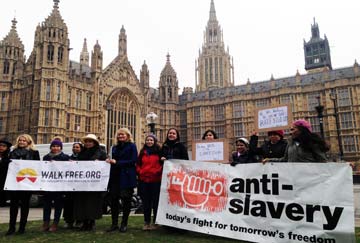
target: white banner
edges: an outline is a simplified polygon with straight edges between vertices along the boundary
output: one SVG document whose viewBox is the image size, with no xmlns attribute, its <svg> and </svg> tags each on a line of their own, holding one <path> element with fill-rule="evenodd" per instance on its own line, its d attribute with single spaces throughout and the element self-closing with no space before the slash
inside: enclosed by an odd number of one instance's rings
<svg viewBox="0 0 360 243">
<path fill-rule="evenodd" d="M 104 161 L 42 161 L 20 160 L 13 160 L 9 165 L 8 172 L 4 188 L 6 190 L 52 191 L 106 191 L 108 183 L 110 170 L 110 165 Z"/>
<path fill-rule="evenodd" d="M 283 243 L 296 242 L 350 243 L 355 242 L 354 231 L 354 205 L 352 175 L 351 167 L 347 164 L 333 163 L 269 163 L 264 165 L 260 163 L 246 164 L 240 164 L 235 167 L 229 165 L 191 161 L 167 160 L 164 165 L 158 214 L 156 219 L 157 223 L 193 231 L 242 240 L 257 242 L 279 242 Z"/>
</svg>

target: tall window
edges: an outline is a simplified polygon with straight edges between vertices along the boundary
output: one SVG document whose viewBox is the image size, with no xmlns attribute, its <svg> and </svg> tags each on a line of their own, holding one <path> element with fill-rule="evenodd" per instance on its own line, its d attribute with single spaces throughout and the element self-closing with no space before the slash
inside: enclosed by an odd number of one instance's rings
<svg viewBox="0 0 360 243">
<path fill-rule="evenodd" d="M 58 50 L 58 63 L 62 63 L 63 59 L 63 55 L 64 49 L 63 47 L 59 47 Z"/>
<path fill-rule="evenodd" d="M 244 124 L 242 123 L 235 123 L 233 124 L 234 128 L 234 137 L 241 137 L 245 135 L 245 133 Z"/>
<path fill-rule="evenodd" d="M 245 114 L 245 110 L 243 102 L 234 102 L 233 105 L 233 118 L 240 118 L 244 116 Z"/>
<path fill-rule="evenodd" d="M 68 112 L 66 116 L 66 129 L 70 129 L 70 120 L 71 116 Z"/>
<path fill-rule="evenodd" d="M 46 91 L 45 98 L 47 101 L 51 99 L 51 84 L 50 80 L 47 80 L 46 83 Z"/>
<path fill-rule="evenodd" d="M 309 121 L 311 125 L 312 129 L 313 132 L 318 133 L 320 132 L 320 126 L 318 117 L 311 117 L 310 116 Z"/>
<path fill-rule="evenodd" d="M 259 99 L 261 100 L 256 100 L 255 103 L 256 107 L 265 107 L 270 105 L 270 100 L 268 99 Z"/>
<path fill-rule="evenodd" d="M 341 128 L 344 129 L 354 128 L 353 117 L 351 112 L 347 112 L 343 113 L 340 113 L 340 118 Z"/>
<path fill-rule="evenodd" d="M 224 122 L 215 122 L 214 130 L 215 130 L 219 138 L 224 138 L 225 136 L 225 127 Z"/>
<path fill-rule="evenodd" d="M 0 106 L 1 109 L 0 110 L 3 111 L 7 110 L 6 109 L 6 93 L 5 92 L 1 92 L 1 105 L 0 103 L 1 107 Z"/>
<path fill-rule="evenodd" d="M 319 98 L 318 100 L 319 94 L 317 93 L 312 93 L 307 95 L 309 96 L 307 97 L 308 101 L 308 111 L 315 111 L 315 107 L 319 105 Z"/>
<path fill-rule="evenodd" d="M 337 90 L 337 103 L 339 107 L 347 106 L 351 106 L 352 102 L 351 101 L 351 94 L 349 88 L 341 88 Z"/>
<path fill-rule="evenodd" d="M 61 85 L 60 80 L 57 84 L 57 88 L 56 92 L 57 96 L 57 101 L 60 101 L 61 95 L 60 97 L 61 93 Z"/>
<path fill-rule="evenodd" d="M 60 110 L 58 109 L 56 109 L 55 116 L 55 126 L 58 127 L 59 127 L 60 123 Z"/>
<path fill-rule="evenodd" d="M 201 107 L 194 107 L 193 110 L 193 118 L 194 116 L 193 122 L 200 122 L 201 120 Z"/>
<path fill-rule="evenodd" d="M 70 108 L 71 104 L 71 89 L 68 89 L 67 102 L 67 106 L 69 106 Z"/>
<path fill-rule="evenodd" d="M 91 106 L 92 98 L 90 93 L 87 93 L 86 98 L 86 107 L 89 112 L 91 110 Z"/>
<path fill-rule="evenodd" d="M 80 128 L 81 120 L 81 116 L 79 115 L 75 115 L 74 130 L 76 131 L 80 131 L 81 127 Z"/>
<path fill-rule="evenodd" d="M 200 139 L 201 139 L 201 131 L 200 127 L 194 127 L 193 130 L 193 139 L 197 140 Z"/>
<path fill-rule="evenodd" d="M 0 133 L 4 132 L 3 131 L 3 119 L 4 118 L 0 117 Z"/>
<path fill-rule="evenodd" d="M 77 108 L 81 108 L 81 103 L 82 95 L 81 91 L 77 91 L 76 100 L 75 108 L 76 107 Z"/>
<path fill-rule="evenodd" d="M 224 105 L 218 105 L 214 106 L 214 115 L 215 121 L 220 121 L 225 120 L 225 109 Z"/>
<path fill-rule="evenodd" d="M 49 126 L 50 111 L 49 109 L 45 109 L 44 114 L 44 126 Z"/>
<path fill-rule="evenodd" d="M 85 132 L 90 133 L 91 131 L 91 121 L 90 117 L 86 117 L 85 120 Z"/>
<path fill-rule="evenodd" d="M 343 136 L 343 147 L 345 152 L 356 152 L 358 150 L 355 142 L 355 136 Z"/>
<path fill-rule="evenodd" d="M 8 60 L 6 60 L 4 61 L 3 74 L 9 74 L 10 66 L 10 64 Z"/>
<path fill-rule="evenodd" d="M 47 60 L 51 62 L 53 61 L 54 55 L 54 47 L 51 43 L 50 45 L 48 45 Z"/>
</svg>

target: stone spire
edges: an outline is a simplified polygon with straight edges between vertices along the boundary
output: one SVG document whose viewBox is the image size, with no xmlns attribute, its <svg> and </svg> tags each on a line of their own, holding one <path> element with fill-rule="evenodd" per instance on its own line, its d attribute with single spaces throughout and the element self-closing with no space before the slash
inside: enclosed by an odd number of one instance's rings
<svg viewBox="0 0 360 243">
<path fill-rule="evenodd" d="M 217 21 L 216 16 L 216 14 L 214 2 L 215 1 L 211 0 L 210 13 L 209 18 L 209 22 L 212 21 Z"/>
<path fill-rule="evenodd" d="M 121 57 L 127 57 L 127 37 L 126 32 L 124 28 L 124 26 L 123 25 L 120 31 L 119 38 L 118 51 L 118 55 Z"/>
<path fill-rule="evenodd" d="M 89 53 L 87 49 L 87 40 L 88 39 L 84 38 L 84 41 L 82 50 L 80 54 L 80 64 L 84 65 L 89 66 Z"/>
</svg>

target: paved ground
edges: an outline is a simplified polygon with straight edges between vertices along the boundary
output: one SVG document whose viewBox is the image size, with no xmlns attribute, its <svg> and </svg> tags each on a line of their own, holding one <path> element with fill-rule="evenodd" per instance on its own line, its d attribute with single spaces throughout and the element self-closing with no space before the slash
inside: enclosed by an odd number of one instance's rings
<svg viewBox="0 0 360 243">
<path fill-rule="evenodd" d="M 41 220 L 43 211 L 42 208 L 31 208 L 30 211 L 28 219 L 29 221 L 34 220 Z M 0 207 L 0 223 L 7 223 L 9 219 L 9 208 L 7 207 Z M 356 227 L 360 227 L 360 218 L 356 218 L 355 221 L 355 223 Z M 139 215 L 138 213 L 137 215 Z"/>
</svg>

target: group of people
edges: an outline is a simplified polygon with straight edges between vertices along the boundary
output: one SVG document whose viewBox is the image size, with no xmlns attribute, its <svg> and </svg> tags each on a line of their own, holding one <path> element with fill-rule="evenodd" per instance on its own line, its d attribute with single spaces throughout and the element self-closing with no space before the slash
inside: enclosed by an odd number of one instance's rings
<svg viewBox="0 0 360 243">
<path fill-rule="evenodd" d="M 180 141 L 180 135 L 178 130 L 174 128 L 168 130 L 165 142 L 160 146 L 155 135 L 151 134 L 146 136 L 144 145 L 139 152 L 139 154 L 131 133 L 127 128 L 121 128 L 116 133 L 115 138 L 116 142 L 112 147 L 109 155 L 101 148 L 98 138 L 93 134 L 89 134 L 73 145 L 73 153 L 70 157 L 62 152 L 62 141 L 57 137 L 51 142 L 49 153 L 42 158 L 46 161 L 105 161 L 110 164 L 110 177 L 107 189 L 111 199 L 111 215 L 112 223 L 107 232 L 119 231 L 123 233 L 127 231 L 128 221 L 131 208 L 131 201 L 136 187 L 142 200 L 144 215 L 144 223 L 143 230 L 153 230 L 157 228 L 155 222 L 159 200 L 163 165 L 165 160 L 176 159 L 189 160 L 187 149 Z M 258 137 L 256 133 L 251 136 L 250 141 L 244 137 L 236 139 L 235 143 L 236 149 L 231 155 L 230 162 L 232 166 L 245 163 L 265 162 L 326 162 L 325 152 L 329 150 L 327 143 L 319 136 L 313 132 L 310 123 L 305 120 L 295 120 L 290 129 L 290 138 L 284 141 L 284 130 L 268 131 L 268 139 L 262 146 L 258 147 Z M 90 231 L 94 229 L 96 220 L 102 217 L 103 197 L 103 192 L 85 191 L 81 192 L 44 192 L 43 223 L 42 230 L 54 232 L 58 230 L 58 226 L 62 212 L 67 227 L 72 228 L 77 224 L 82 231 Z M 34 149 L 34 143 L 30 135 L 24 134 L 18 137 L 11 152 L 12 143 L 5 140 L 0 140 L 1 190 L 1 205 L 6 197 L 3 190 L 8 166 L 12 159 L 29 160 L 40 160 L 39 152 Z M 6 234 L 11 236 L 16 230 L 16 222 L 19 205 L 21 210 L 18 233 L 24 233 L 29 211 L 30 191 L 19 191 L 13 192 L 9 191 L 10 197 L 10 211 L 9 228 Z M 216 132 L 208 129 L 201 138 L 205 140 L 213 140 L 218 138 Z M 51 209 L 54 204 L 54 223 L 50 224 Z M 119 225 L 119 213 L 122 209 L 122 217 Z M 121 199 L 122 205 L 118 204 Z"/>
<path fill-rule="evenodd" d="M 160 146 L 155 135 L 151 134 L 146 136 L 144 145 L 139 154 L 131 133 L 127 128 L 121 128 L 116 133 L 116 143 L 112 146 L 109 156 L 100 146 L 98 138 L 93 134 L 89 134 L 81 139 L 81 143 L 77 142 L 73 144 L 73 154 L 69 156 L 62 152 L 63 145 L 61 139 L 55 138 L 50 144 L 50 151 L 42 159 L 46 161 L 105 161 L 110 164 L 110 176 L 108 186 L 108 192 L 111 198 L 111 211 L 112 225 L 106 232 L 119 231 L 123 233 L 127 231 L 128 220 L 131 208 L 131 200 L 136 187 L 142 200 L 144 213 L 144 223 L 143 230 L 154 230 L 158 227 L 155 223 L 159 199 L 163 164 L 166 159 L 180 159 L 185 160 L 189 159 L 186 147 L 180 141 L 179 131 L 174 128 L 168 130 L 166 141 Z M 83 191 L 75 192 L 47 192 L 42 192 L 44 197 L 42 231 L 57 232 L 62 212 L 67 229 L 78 226 L 79 230 L 90 231 L 94 229 L 96 220 L 102 218 L 104 192 Z M 22 134 L 17 138 L 14 147 L 7 139 L 0 140 L 1 196 L 1 206 L 5 205 L 6 198 L 10 197 L 10 211 L 9 228 L 6 235 L 13 235 L 16 231 L 16 222 L 19 206 L 21 210 L 20 223 L 17 234 L 24 234 L 29 212 L 29 204 L 32 191 L 4 191 L 4 186 L 9 164 L 12 159 L 23 160 L 40 160 L 39 152 L 35 148 L 33 140 L 29 134 Z M 50 224 L 52 205 L 54 209 L 53 222 Z M 122 209 L 122 219 L 119 225 L 119 213 Z M 119 199 L 122 202 L 120 206 Z"/>
</svg>

